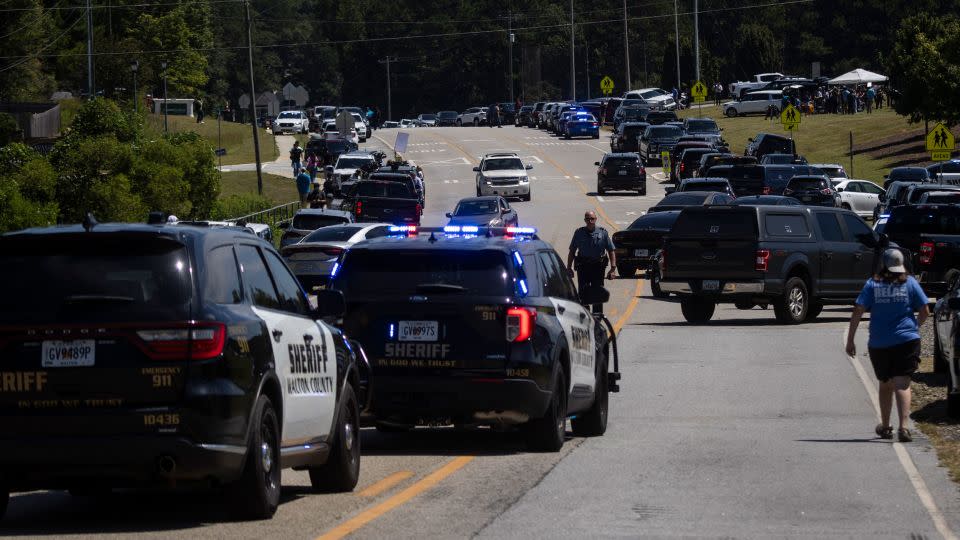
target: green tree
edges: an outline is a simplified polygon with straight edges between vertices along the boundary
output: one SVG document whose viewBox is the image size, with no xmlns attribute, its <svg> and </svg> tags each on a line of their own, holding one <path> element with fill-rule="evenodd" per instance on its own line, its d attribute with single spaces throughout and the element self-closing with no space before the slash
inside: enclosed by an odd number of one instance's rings
<svg viewBox="0 0 960 540">
<path fill-rule="evenodd" d="M 735 76 L 743 81 L 757 73 L 769 72 L 781 69 L 783 62 L 781 42 L 767 26 L 757 23 L 748 23 L 740 26 L 739 32 L 734 41 Z"/>
<path fill-rule="evenodd" d="M 48 161 L 24 145 L 16 143 L 0 148 L 0 232 L 38 226 L 45 226 L 55 224 L 59 209 L 56 199 L 56 173 Z"/>
<path fill-rule="evenodd" d="M 952 125 L 960 122 L 960 95 L 957 91 L 957 82 L 960 78 L 960 23 L 957 18 L 921 14 L 904 19 L 896 33 L 892 51 L 886 58 L 886 66 L 892 83 L 899 93 L 894 102 L 895 110 L 900 114 L 907 116 L 912 123 L 928 120 L 940 120 Z"/>
</svg>

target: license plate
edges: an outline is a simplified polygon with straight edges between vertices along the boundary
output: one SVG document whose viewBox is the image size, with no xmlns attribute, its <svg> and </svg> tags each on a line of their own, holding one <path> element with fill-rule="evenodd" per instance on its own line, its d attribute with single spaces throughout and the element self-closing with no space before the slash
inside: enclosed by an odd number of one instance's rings
<svg viewBox="0 0 960 540">
<path fill-rule="evenodd" d="M 625 176 L 627 175 L 627 171 L 625 170 L 621 170 L 617 173 L 621 176 Z"/>
<path fill-rule="evenodd" d="M 646 257 L 649 255 L 649 251 L 646 249 L 635 249 L 634 252 L 634 256 L 641 257 Z"/>
<path fill-rule="evenodd" d="M 41 346 L 42 366 L 46 368 L 69 367 L 84 367 L 93 366 L 95 362 L 95 340 L 74 340 L 70 341 L 43 341 Z"/>
<path fill-rule="evenodd" d="M 439 326 L 437 321 L 399 321 L 399 341 L 413 341 L 417 342 L 430 341 L 438 341 L 438 328 Z"/>
<path fill-rule="evenodd" d="M 703 280 L 702 285 L 702 289 L 706 291 L 715 291 L 719 289 L 719 280 Z"/>
</svg>

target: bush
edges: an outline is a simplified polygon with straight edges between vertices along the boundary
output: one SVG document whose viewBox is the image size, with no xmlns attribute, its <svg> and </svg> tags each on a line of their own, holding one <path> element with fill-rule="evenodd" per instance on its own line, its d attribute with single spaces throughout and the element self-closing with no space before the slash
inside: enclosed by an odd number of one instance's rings
<svg viewBox="0 0 960 540">
<path fill-rule="evenodd" d="M 216 201 L 210 215 L 210 219 L 215 220 L 225 220 L 237 218 L 249 214 L 271 208 L 273 205 L 272 201 L 262 196 L 250 194 L 235 194 Z"/>
<path fill-rule="evenodd" d="M 0 113 L 0 146 L 5 146 L 13 142 L 22 140 L 23 134 L 17 123 L 15 118 L 11 115 L 7 113 Z"/>
<path fill-rule="evenodd" d="M 0 175 L 0 232 L 15 230 L 31 227 L 53 225 L 57 219 L 59 208 L 55 199 L 56 185 L 56 173 L 46 160 L 38 156 L 34 156 L 19 167 L 8 170 Z"/>
</svg>

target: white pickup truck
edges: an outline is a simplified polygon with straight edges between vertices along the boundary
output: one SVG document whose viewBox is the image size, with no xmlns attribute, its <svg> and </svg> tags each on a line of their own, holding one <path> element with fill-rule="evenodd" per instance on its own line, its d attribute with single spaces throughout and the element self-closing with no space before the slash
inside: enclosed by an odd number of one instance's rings
<svg viewBox="0 0 960 540">
<path fill-rule="evenodd" d="M 771 82 L 784 77 L 782 73 L 763 73 L 754 75 L 754 81 L 741 81 L 730 83 L 729 88 L 730 94 L 734 99 L 741 97 L 747 92 L 757 90 L 762 88 Z"/>
</svg>

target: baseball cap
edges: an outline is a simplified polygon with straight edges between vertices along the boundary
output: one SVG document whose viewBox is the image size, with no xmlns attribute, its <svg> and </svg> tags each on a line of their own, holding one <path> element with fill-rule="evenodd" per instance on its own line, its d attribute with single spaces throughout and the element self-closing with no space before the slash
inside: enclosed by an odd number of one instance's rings
<svg viewBox="0 0 960 540">
<path fill-rule="evenodd" d="M 904 265 L 904 258 L 902 252 L 896 249 L 891 248 L 884 251 L 882 260 L 884 268 L 891 273 L 906 273 L 907 271 Z"/>
</svg>

